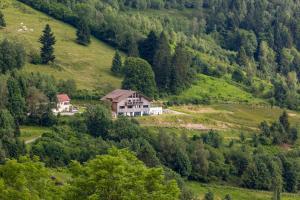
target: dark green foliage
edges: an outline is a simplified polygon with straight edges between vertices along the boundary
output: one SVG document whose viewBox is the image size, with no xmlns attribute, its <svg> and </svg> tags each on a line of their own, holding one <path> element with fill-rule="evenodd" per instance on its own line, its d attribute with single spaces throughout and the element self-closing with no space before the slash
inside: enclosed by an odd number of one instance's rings
<svg viewBox="0 0 300 200">
<path fill-rule="evenodd" d="M 40 38 L 39 41 L 42 45 L 41 50 L 41 59 L 43 64 L 49 64 L 47 63 L 52 62 L 55 60 L 54 49 L 53 45 L 55 45 L 56 41 L 53 33 L 49 24 L 48 23 L 45 27 L 44 31 L 43 29 L 43 34 Z"/>
<path fill-rule="evenodd" d="M 154 74 L 151 68 L 151 67 L 145 60 L 138 58 L 128 57 L 130 58 L 127 58 L 124 64 L 124 69 L 125 77 L 123 81 L 122 86 L 124 89 L 129 89 L 141 92 L 142 93 L 147 96 L 152 98 L 156 96 L 157 92 L 157 90 L 155 82 Z"/>
<path fill-rule="evenodd" d="M 6 27 L 6 24 L 4 16 L 2 12 L 1 11 L 0 9 L 0 27 Z"/>
<path fill-rule="evenodd" d="M 193 78 L 189 76 L 192 75 L 188 73 L 190 72 L 191 59 L 189 54 L 182 44 L 179 44 L 176 48 L 175 53 L 173 57 L 172 66 L 170 89 L 173 93 L 178 93 L 182 91 L 189 86 L 192 79 Z"/>
<path fill-rule="evenodd" d="M 109 130 L 109 129 L 111 126 L 112 120 L 111 122 L 112 115 L 109 109 L 102 105 L 96 105 L 92 106 L 89 106 L 85 114 L 85 118 L 87 126 L 89 133 L 95 137 L 99 137 L 100 136 L 106 138 Z"/>
<path fill-rule="evenodd" d="M 90 30 L 89 25 L 87 21 L 88 20 L 82 19 L 80 20 L 79 21 L 77 27 L 77 33 L 76 31 L 77 40 L 76 38 L 77 43 L 82 44 L 80 45 L 85 45 L 85 46 L 89 45 L 91 41 L 90 40 Z"/>
<path fill-rule="evenodd" d="M 282 125 L 286 132 L 289 132 L 290 128 L 290 124 L 288 119 L 288 115 L 287 111 L 284 111 L 280 117 L 279 116 L 279 121 L 281 125 Z"/>
<path fill-rule="evenodd" d="M 245 79 L 246 79 L 244 74 L 243 71 L 239 70 L 235 70 L 232 74 L 232 79 L 237 82 L 241 83 L 245 81 Z"/>
<path fill-rule="evenodd" d="M 214 200 L 214 196 L 213 192 L 209 191 L 209 192 L 205 194 L 204 199 L 205 200 Z"/>
<path fill-rule="evenodd" d="M 75 133 L 67 127 L 58 127 L 53 129 L 50 133 L 45 133 L 42 138 L 35 142 L 33 145 L 30 154 L 38 156 L 45 162 L 47 166 L 54 167 L 65 166 L 69 164 L 72 160 L 76 160 L 80 162 L 85 162 L 90 159 L 100 154 L 105 153 L 107 149 L 111 146 L 100 138 L 95 138 L 86 134 L 77 134 Z"/>
<path fill-rule="evenodd" d="M 158 42 L 158 38 L 153 30 L 148 35 L 146 39 L 140 42 L 139 46 L 139 50 L 141 58 L 147 60 L 150 65 L 153 65 L 154 61 L 154 58 L 155 52 L 157 48 Z"/>
<path fill-rule="evenodd" d="M 77 88 L 76 82 L 73 80 L 60 80 L 57 86 L 58 87 L 58 91 L 59 93 L 63 93 L 67 94 L 72 97 L 72 96 L 76 94 Z"/>
<path fill-rule="evenodd" d="M 24 48 L 21 44 L 8 41 L 9 40 L 5 39 L 0 43 L 0 72 L 3 73 L 10 71 L 14 69 L 20 69 L 25 63 L 25 57 L 26 57 Z"/>
<path fill-rule="evenodd" d="M 0 141 L 1 145 L 0 150 L 0 163 L 3 163 L 5 160 L 5 158 L 17 158 L 17 157 L 26 153 L 26 151 L 24 143 L 20 142 L 16 137 L 18 134 L 18 127 L 15 122 L 15 120 L 8 110 L 0 110 Z"/>
<path fill-rule="evenodd" d="M 224 200 L 233 200 L 231 196 L 232 195 L 226 194 Z"/>
<path fill-rule="evenodd" d="M 212 130 L 207 133 L 208 134 L 203 134 L 202 136 L 203 142 L 210 145 L 215 148 L 219 148 L 222 144 L 223 143 L 223 139 L 218 132 Z"/>
<path fill-rule="evenodd" d="M 171 61 L 172 59 L 170 46 L 167 37 L 165 33 L 161 33 L 155 54 L 153 64 L 153 70 L 155 74 L 155 78 L 157 86 L 161 91 L 168 91 L 171 81 L 171 74 L 172 70 Z"/>
<path fill-rule="evenodd" d="M 7 82 L 8 92 L 8 108 L 10 112 L 11 112 L 17 122 L 20 123 L 24 122 L 26 115 L 26 106 L 24 97 L 22 95 L 20 86 L 18 81 L 15 77 L 11 76 L 8 80 Z"/>
<path fill-rule="evenodd" d="M 119 51 L 116 51 L 116 52 L 113 59 L 112 64 L 111 70 L 115 75 L 119 75 L 122 74 L 122 69 L 123 67 L 121 55 L 120 55 Z"/>
</svg>

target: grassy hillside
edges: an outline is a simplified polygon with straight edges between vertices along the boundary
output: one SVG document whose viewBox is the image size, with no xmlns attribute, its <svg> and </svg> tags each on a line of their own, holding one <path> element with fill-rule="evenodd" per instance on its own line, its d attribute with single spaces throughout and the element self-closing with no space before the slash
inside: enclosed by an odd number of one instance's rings
<svg viewBox="0 0 300 200">
<path fill-rule="evenodd" d="M 75 39 L 76 38 L 75 34 L 76 30 L 72 27 L 59 21 L 55 20 L 40 12 L 36 11 L 29 7 L 14 0 L 10 0 L 10 5 L 3 10 L 7 24 L 7 28 L 0 30 L 0 38 L 7 37 L 14 40 L 18 40 L 25 44 L 27 52 L 34 51 L 39 52 L 39 45 L 38 40 L 44 27 L 47 23 L 51 25 L 52 29 L 55 34 L 57 42 L 55 46 L 55 54 L 57 58 L 57 64 L 51 67 L 49 66 L 26 64 L 24 71 L 29 72 L 40 72 L 50 74 L 59 79 L 74 79 L 77 83 L 79 89 L 92 89 L 99 88 L 103 90 L 120 87 L 121 80 L 111 75 L 110 70 L 111 63 L 114 53 L 114 49 L 99 41 L 93 38 L 90 46 L 86 47 L 76 44 Z M 26 26 L 27 31 L 21 30 L 22 26 Z"/>
<path fill-rule="evenodd" d="M 174 101 L 191 103 L 199 101 L 220 102 L 242 102 L 254 104 L 260 104 L 265 103 L 264 101 L 256 98 L 251 94 L 236 86 L 230 84 L 223 79 L 216 78 L 207 76 L 202 74 L 197 75 L 197 80 L 195 84 L 190 88 L 177 96 L 171 96 L 168 100 Z"/>
<path fill-rule="evenodd" d="M 261 122 L 265 120 L 271 123 L 271 122 L 276 121 L 283 111 L 284 110 L 276 107 L 272 108 L 269 106 L 256 106 L 244 104 L 214 104 L 210 105 L 200 105 L 174 106 L 169 109 L 176 111 L 163 115 L 137 118 L 142 125 L 150 127 L 156 127 L 171 128 L 174 133 L 189 130 L 188 134 L 192 135 L 199 131 L 206 131 L 210 129 L 215 129 L 220 131 L 226 139 L 238 138 L 242 130 L 249 138 L 253 133 L 258 131 L 258 127 Z M 289 119 L 292 125 L 300 128 L 300 113 L 292 111 L 288 111 L 289 115 Z"/>
<path fill-rule="evenodd" d="M 271 200 L 272 194 L 273 193 L 260 191 L 250 190 L 244 189 L 226 186 L 209 185 L 201 184 L 194 182 L 190 182 L 186 184 L 188 185 L 188 187 L 198 195 L 200 195 L 199 196 L 201 200 L 208 191 L 212 191 L 214 193 L 215 197 L 216 200 L 222 200 L 225 196 L 226 194 L 230 194 L 232 198 L 232 199 L 241 200 Z M 286 194 L 286 193 L 282 195 L 282 200 L 295 200 L 300 199 L 300 195 L 298 194 Z"/>
</svg>

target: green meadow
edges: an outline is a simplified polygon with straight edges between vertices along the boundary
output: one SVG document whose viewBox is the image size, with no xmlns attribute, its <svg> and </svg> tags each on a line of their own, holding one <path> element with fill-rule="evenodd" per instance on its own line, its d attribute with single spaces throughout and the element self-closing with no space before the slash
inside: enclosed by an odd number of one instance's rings
<svg viewBox="0 0 300 200">
<path fill-rule="evenodd" d="M 233 187 L 227 186 L 214 185 L 212 184 L 210 185 L 202 184 L 195 182 L 187 182 L 187 186 L 194 192 L 198 195 L 201 200 L 202 200 L 204 196 L 208 191 L 212 191 L 213 192 L 215 196 L 215 200 L 223 200 L 226 194 L 230 194 L 233 200 L 271 200 L 272 198 L 272 193 L 263 191 L 251 190 Z M 284 193 L 282 196 L 282 200 L 296 200 L 300 199 L 300 194 L 290 194 Z"/>
<path fill-rule="evenodd" d="M 21 3 L 14 0 L 9 0 L 10 4 L 3 11 L 6 18 L 7 26 L 6 28 L 0 30 L 0 38 L 4 38 L 4 37 L 21 42 L 25 45 L 27 53 L 34 52 L 38 53 L 40 45 L 38 41 L 43 29 L 46 24 L 50 24 L 57 40 L 55 47 L 55 54 L 57 59 L 54 66 L 34 65 L 27 62 L 23 70 L 26 72 L 40 72 L 52 75 L 57 79 L 74 79 L 76 82 L 79 89 L 87 89 L 92 90 L 96 89 L 101 90 L 109 90 L 120 87 L 121 80 L 111 75 L 110 70 L 112 59 L 114 55 L 114 49 L 100 41 L 92 37 L 91 44 L 87 47 L 79 45 L 75 42 L 76 36 L 76 28 L 56 20 Z"/>
</svg>

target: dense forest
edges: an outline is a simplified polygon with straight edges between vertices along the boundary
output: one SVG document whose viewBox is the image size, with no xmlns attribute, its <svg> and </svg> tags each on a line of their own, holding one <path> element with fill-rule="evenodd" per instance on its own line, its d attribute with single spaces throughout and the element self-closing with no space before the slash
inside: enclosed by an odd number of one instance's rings
<svg viewBox="0 0 300 200">
<path fill-rule="evenodd" d="M 26 62 L 34 66 L 40 65 L 46 69 L 55 66 L 56 58 L 56 41 L 55 32 L 49 24 L 45 24 L 39 38 L 40 52 L 29 52 L 21 41 L 3 37 L 0 42 L 0 199 L 11 200 L 18 199 L 60 199 L 64 200 L 83 199 L 130 199 L 195 200 L 200 198 L 185 184 L 189 181 L 208 184 L 216 183 L 251 189 L 268 191 L 272 193 L 272 200 L 280 200 L 283 192 L 297 194 L 300 190 L 300 169 L 299 124 L 294 123 L 290 110 L 300 110 L 300 42 L 300 30 L 299 17 L 300 1 L 246 0 L 18 0 L 57 19 L 72 25 L 76 28 L 74 44 L 87 48 L 91 43 L 91 36 L 98 38 L 116 49 L 111 68 L 111 74 L 122 79 L 121 88 L 138 91 L 154 99 L 164 101 L 166 97 L 174 94 L 175 98 L 172 102 L 165 101 L 165 105 L 195 104 L 204 103 L 192 100 L 184 102 L 175 101 L 177 95 L 191 87 L 195 83 L 198 73 L 223 79 L 266 101 L 272 110 L 275 105 L 283 108 L 278 118 L 272 121 L 263 119 L 257 127 L 246 127 L 249 133 L 245 133 L 243 125 L 228 128 L 228 132 L 238 129 L 238 137 L 225 137 L 226 131 L 218 129 L 195 131 L 182 128 L 175 131 L 171 127 L 145 126 L 134 118 L 120 117 L 113 120 L 109 103 L 99 101 L 101 95 L 94 94 L 89 98 L 78 89 L 75 80 L 59 80 L 46 73 L 27 72 L 22 70 Z M 56 106 L 58 93 L 65 93 L 78 101 L 83 100 L 85 106 L 83 111 L 72 116 L 54 115 L 51 109 Z M 47 127 L 48 131 L 33 140 L 29 145 L 20 139 L 22 126 L 33 127 Z M 4 14 L 0 11 L 0 32 L 7 24 Z M 214 200 L 214 194 L 210 191 L 204 195 L 204 200 Z M 222 194 L 225 200 L 232 199 L 231 194 Z M 180 113 L 188 119 L 191 115 Z M 178 124 L 181 120 L 174 117 Z M 98 101 L 86 101 L 93 99 Z"/>
<path fill-rule="evenodd" d="M 89 25 L 91 33 L 98 38 L 126 52 L 131 56 L 140 56 L 151 64 L 156 76 L 157 86 L 162 93 L 177 93 L 188 87 L 194 79 L 188 75 L 198 72 L 218 77 L 230 75 L 232 80 L 245 86 L 257 96 L 266 98 L 273 104 L 298 110 L 299 102 L 299 87 L 298 80 L 300 75 L 299 64 L 299 33 L 298 13 L 299 5 L 297 1 L 249 1 L 245 0 L 203 1 L 114 1 L 42 1 L 20 0 L 38 9 L 75 26 L 82 25 L 82 20 Z M 181 55 L 181 59 L 173 61 L 171 57 L 175 52 L 176 46 L 183 46 L 189 55 L 190 62 L 182 61 L 186 56 Z M 212 66 L 199 56 L 199 52 L 209 54 L 227 64 Z M 177 69 L 175 61 L 186 63 L 185 69 Z M 164 10 L 167 14 L 152 15 L 151 10 Z M 183 80 L 176 79 L 176 74 L 184 72 Z M 177 82 L 187 82 L 180 87 L 176 86 Z M 176 10 L 176 15 L 167 13 L 172 10 Z M 166 66 L 164 70 L 160 70 L 161 65 Z M 162 31 L 166 38 L 159 36 Z M 270 83 L 273 89 L 268 89 Z M 168 84 L 176 87 L 170 88 Z M 158 68 L 160 73 L 155 72 Z M 183 53 L 179 49 L 178 53 Z M 172 79 L 175 83 L 171 83 Z"/>
</svg>

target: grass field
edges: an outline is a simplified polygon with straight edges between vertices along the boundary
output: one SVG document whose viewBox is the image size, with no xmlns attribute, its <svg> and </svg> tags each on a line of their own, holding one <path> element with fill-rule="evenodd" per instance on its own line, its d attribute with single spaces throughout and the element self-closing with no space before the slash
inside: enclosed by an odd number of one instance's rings
<svg viewBox="0 0 300 200">
<path fill-rule="evenodd" d="M 236 86 L 230 84 L 223 79 L 216 78 L 207 76 L 202 74 L 197 74 L 197 82 L 190 88 L 183 92 L 177 96 L 170 96 L 167 100 L 171 100 L 175 99 L 184 102 L 191 102 L 191 100 L 200 100 L 208 99 L 212 102 L 242 102 L 254 104 L 262 104 L 266 103 L 263 100 L 253 97 L 253 95 Z"/>
<path fill-rule="evenodd" d="M 21 137 L 20 135 L 19 139 L 25 142 L 26 144 L 26 142 L 34 139 L 40 137 L 43 133 L 51 131 L 50 130 L 50 129 L 45 127 L 29 126 L 23 126 L 20 128 L 21 132 Z"/>
<path fill-rule="evenodd" d="M 243 104 L 214 104 L 212 105 L 198 105 L 176 106 L 170 107 L 170 109 L 179 112 L 176 114 L 172 113 L 159 116 L 150 116 L 137 118 L 142 125 L 150 127 L 154 129 L 160 127 L 171 129 L 178 133 L 183 131 L 190 130 L 187 132 L 192 134 L 202 131 L 206 131 L 210 129 L 215 129 L 220 131 L 225 138 L 230 139 L 239 137 L 240 133 L 243 132 L 250 137 L 253 132 L 258 132 L 258 126 L 262 121 L 266 120 L 270 123 L 278 119 L 278 117 L 282 114 L 283 110 L 279 108 L 272 108 L 269 106 L 258 106 Z M 300 113 L 292 111 L 288 111 L 289 115 L 289 119 L 292 125 L 300 128 Z"/>
<path fill-rule="evenodd" d="M 34 10 L 27 6 L 14 0 L 10 0 L 10 5 L 3 10 L 7 24 L 6 28 L 0 30 L 0 38 L 6 37 L 11 39 L 20 41 L 25 45 L 27 53 L 31 51 L 39 52 L 39 45 L 38 41 L 43 29 L 46 24 L 50 24 L 55 35 L 57 42 L 55 46 L 55 54 L 57 58 L 55 67 L 39 65 L 34 65 L 27 63 L 24 69 L 25 72 L 39 72 L 46 73 L 53 76 L 58 79 L 75 79 L 79 89 L 98 89 L 107 90 L 120 87 L 121 80 L 115 77 L 110 74 L 110 67 L 114 53 L 114 49 L 92 37 L 91 44 L 87 47 L 79 45 L 75 42 L 76 37 L 75 34 L 76 30 L 69 25 L 53 19 L 42 13 Z M 27 31 L 20 31 L 21 27 L 26 25 Z"/>
<path fill-rule="evenodd" d="M 226 186 L 212 185 L 207 185 L 194 182 L 188 182 L 187 184 L 190 189 L 198 195 L 201 200 L 202 200 L 204 196 L 208 191 L 212 191 L 213 192 L 215 196 L 215 200 L 223 200 L 226 194 L 230 194 L 233 200 L 271 200 L 272 196 L 272 193 L 268 192 L 251 190 L 233 187 Z M 285 193 L 283 194 L 282 195 L 282 200 L 299 200 L 300 198 L 300 194 L 289 194 Z"/>
</svg>

